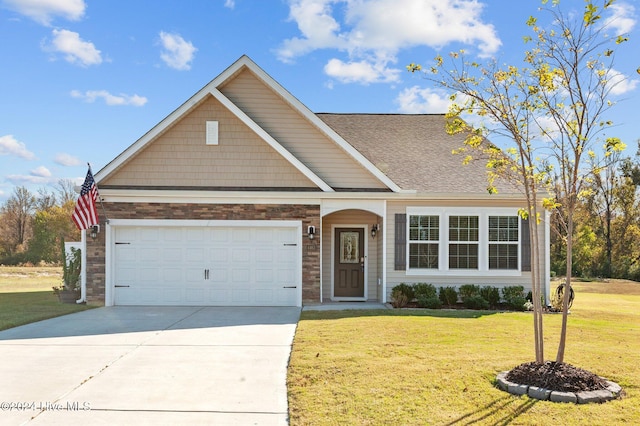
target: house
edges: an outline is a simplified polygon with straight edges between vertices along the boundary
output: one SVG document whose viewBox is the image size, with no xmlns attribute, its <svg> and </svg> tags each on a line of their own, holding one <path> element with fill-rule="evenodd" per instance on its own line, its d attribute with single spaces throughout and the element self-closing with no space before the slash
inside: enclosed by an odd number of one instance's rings
<svg viewBox="0 0 640 426">
<path fill-rule="evenodd" d="M 83 296 L 88 302 L 119 305 L 297 306 L 335 301 L 388 301 L 393 287 L 400 283 L 430 282 L 437 286 L 469 283 L 498 286 L 521 285 L 530 288 L 529 231 L 516 214 L 525 204 L 520 192 L 506 186 L 492 196 L 486 191 L 486 168 L 478 161 L 463 167 L 461 157 L 452 155 L 452 149 L 461 146 L 461 139 L 445 134 L 443 115 L 359 114 L 314 114 L 248 57 L 243 56 L 98 172 L 96 178 L 104 208 L 97 238 L 86 238 L 86 273 Z M 548 226 L 541 231 L 543 271 L 548 271 Z"/>
</svg>

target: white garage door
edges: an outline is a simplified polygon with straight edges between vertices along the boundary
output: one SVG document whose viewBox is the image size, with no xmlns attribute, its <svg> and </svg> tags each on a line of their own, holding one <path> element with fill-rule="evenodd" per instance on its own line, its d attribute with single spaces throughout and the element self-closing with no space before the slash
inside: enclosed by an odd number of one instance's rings
<svg viewBox="0 0 640 426">
<path fill-rule="evenodd" d="M 301 281 L 300 265 L 301 257 L 298 245 L 298 227 L 284 226 L 202 226 L 198 227 L 156 226 L 116 226 L 113 235 L 113 281 L 114 305 L 266 306 L 299 306 Z"/>
</svg>

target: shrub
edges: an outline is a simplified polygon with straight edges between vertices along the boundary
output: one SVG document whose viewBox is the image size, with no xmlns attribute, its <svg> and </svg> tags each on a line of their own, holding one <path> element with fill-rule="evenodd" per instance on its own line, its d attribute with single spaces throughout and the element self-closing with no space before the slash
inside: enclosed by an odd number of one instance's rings
<svg viewBox="0 0 640 426">
<path fill-rule="evenodd" d="M 439 309 L 442 307 L 442 303 L 438 297 L 436 296 L 430 297 L 426 297 L 422 296 L 417 298 L 418 306 L 422 308 L 435 309 Z"/>
<path fill-rule="evenodd" d="M 439 299 L 444 305 L 451 306 L 457 303 L 458 295 L 457 291 L 456 291 L 455 287 L 447 287 L 439 287 Z"/>
<path fill-rule="evenodd" d="M 490 307 L 495 308 L 499 304 L 500 300 L 500 293 L 498 287 L 489 286 L 485 286 L 480 289 L 480 295 L 488 302 Z"/>
<path fill-rule="evenodd" d="M 422 298 L 437 298 L 437 290 L 433 284 L 422 283 L 418 283 L 413 286 L 415 297 L 418 301 Z"/>
<path fill-rule="evenodd" d="M 459 287 L 459 295 L 463 302 L 467 299 L 475 296 L 479 296 L 480 294 L 480 287 L 476 285 L 468 284 L 466 284 Z"/>
<path fill-rule="evenodd" d="M 415 295 L 413 287 L 404 283 L 402 283 L 392 288 L 391 296 L 393 300 L 392 304 L 395 308 L 399 308 L 406 307 L 408 303 L 414 299 Z"/>
<path fill-rule="evenodd" d="M 479 295 L 474 295 L 466 298 L 463 302 L 465 307 L 469 309 L 482 310 L 487 310 L 489 307 L 489 302 Z"/>
<path fill-rule="evenodd" d="M 509 286 L 502 289 L 502 293 L 505 305 L 507 308 L 520 311 L 525 310 L 524 305 L 527 301 L 524 294 L 524 286 Z"/>
</svg>

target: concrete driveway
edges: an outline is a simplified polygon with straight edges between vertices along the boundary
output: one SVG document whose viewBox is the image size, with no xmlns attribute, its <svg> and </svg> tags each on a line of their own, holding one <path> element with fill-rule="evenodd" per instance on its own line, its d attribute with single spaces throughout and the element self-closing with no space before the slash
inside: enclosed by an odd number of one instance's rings
<svg viewBox="0 0 640 426">
<path fill-rule="evenodd" d="M 66 425 L 107 424 L 183 424 L 288 425 L 286 379 L 286 371 L 296 326 L 300 313 L 300 308 L 146 307 L 105 307 L 40 322 L 0 332 L 0 424 L 62 424 Z"/>
</svg>

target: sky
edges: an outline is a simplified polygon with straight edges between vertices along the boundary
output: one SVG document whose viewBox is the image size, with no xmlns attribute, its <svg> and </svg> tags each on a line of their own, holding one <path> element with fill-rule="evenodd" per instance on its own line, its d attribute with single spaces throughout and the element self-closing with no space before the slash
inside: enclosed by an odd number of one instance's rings
<svg viewBox="0 0 640 426">
<path fill-rule="evenodd" d="M 16 187 L 23 186 L 35 193 L 39 190 L 52 191 L 60 178 L 83 182 L 88 162 L 96 173 L 245 53 L 313 112 L 386 113 L 446 113 L 449 95 L 421 76 L 406 72 L 408 63 L 430 64 L 436 55 L 464 49 L 472 60 L 519 64 L 526 49 L 522 36 L 531 34 L 526 22 L 530 15 L 539 16 L 539 0 L 270 0 L 0 0 L 0 204 L 13 194 Z M 632 156 L 640 136 L 640 76 L 637 70 L 640 65 L 640 0 L 618 0 L 602 18 L 612 29 L 630 38 L 617 49 L 614 66 L 617 82 L 611 116 L 615 126 L 610 133 L 626 142 Z M 561 0 L 560 6 L 564 14 L 582 13 L 585 0 Z"/>
</svg>

